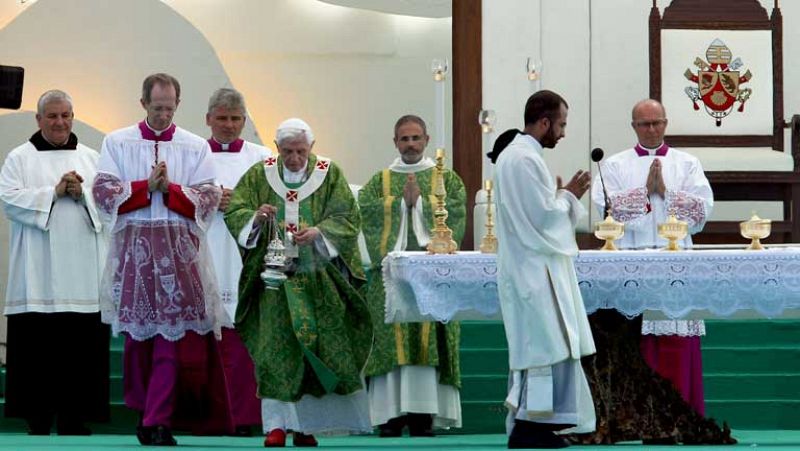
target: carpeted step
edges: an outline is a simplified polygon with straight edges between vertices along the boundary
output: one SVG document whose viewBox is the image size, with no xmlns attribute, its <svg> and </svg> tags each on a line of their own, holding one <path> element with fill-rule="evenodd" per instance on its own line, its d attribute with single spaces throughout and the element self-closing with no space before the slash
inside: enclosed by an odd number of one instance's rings
<svg viewBox="0 0 800 451">
<path fill-rule="evenodd" d="M 776 320 L 754 319 L 752 320 L 706 320 L 707 335 L 702 338 L 702 345 L 712 347 L 751 347 L 755 344 L 762 346 L 800 346 L 800 321 L 794 320 Z"/>
<path fill-rule="evenodd" d="M 462 375 L 479 374 L 508 375 L 508 353 L 507 349 L 488 348 L 481 348 L 463 349 L 460 350 L 460 362 Z"/>
<path fill-rule="evenodd" d="M 478 375 L 471 374 L 462 376 L 461 400 L 488 401 L 495 401 L 504 399 L 507 394 L 508 386 L 508 378 L 507 374 L 499 375 Z"/>
<path fill-rule="evenodd" d="M 499 321 L 463 321 L 461 324 L 461 340 L 460 349 L 481 348 L 490 348 L 507 349 L 507 342 L 503 323 Z"/>
<path fill-rule="evenodd" d="M 800 373 L 705 373 L 703 378 L 705 395 L 707 399 L 718 400 L 734 399 L 745 400 L 786 399 L 800 399 Z"/>
<path fill-rule="evenodd" d="M 738 400 L 734 399 L 724 400 L 706 400 L 706 415 L 721 421 L 726 421 L 733 429 L 770 430 L 780 429 L 787 430 L 800 430 L 800 399 L 781 399 L 749 400 Z"/>
<path fill-rule="evenodd" d="M 759 346 L 756 337 L 750 347 L 730 346 L 706 346 L 702 348 L 703 364 L 703 371 L 708 374 L 731 373 L 800 373 L 800 346 L 795 345 L 789 346 Z"/>
<path fill-rule="evenodd" d="M 466 434 L 495 433 L 505 433 L 505 421 L 508 410 L 503 403 L 504 397 L 498 400 L 492 401 L 464 400 L 462 397 L 462 418 L 463 428 L 454 432 Z"/>
</svg>

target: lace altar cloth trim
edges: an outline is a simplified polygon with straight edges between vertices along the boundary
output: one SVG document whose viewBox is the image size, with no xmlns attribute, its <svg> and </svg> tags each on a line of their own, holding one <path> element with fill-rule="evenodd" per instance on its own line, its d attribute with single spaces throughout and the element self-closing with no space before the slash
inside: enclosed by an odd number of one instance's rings
<svg viewBox="0 0 800 451">
<path fill-rule="evenodd" d="M 702 336 L 706 335 L 705 323 L 704 320 L 644 320 L 642 323 L 642 335 L 671 336 L 691 337 L 698 336 Z"/>
<path fill-rule="evenodd" d="M 630 318 L 647 311 L 660 311 L 669 318 L 678 319 L 698 310 L 722 317 L 729 316 L 741 310 L 751 310 L 767 318 L 780 316 L 784 310 L 800 308 L 800 248 L 784 248 L 759 251 L 731 250 L 715 250 L 668 252 L 655 250 L 606 252 L 598 251 L 581 251 L 575 262 L 576 273 L 587 313 L 601 309 L 616 309 Z M 439 321 L 500 318 L 496 280 L 496 255 L 467 252 L 450 255 L 428 255 L 423 252 L 392 252 L 383 260 L 383 272 L 386 290 L 386 322 Z"/>
</svg>

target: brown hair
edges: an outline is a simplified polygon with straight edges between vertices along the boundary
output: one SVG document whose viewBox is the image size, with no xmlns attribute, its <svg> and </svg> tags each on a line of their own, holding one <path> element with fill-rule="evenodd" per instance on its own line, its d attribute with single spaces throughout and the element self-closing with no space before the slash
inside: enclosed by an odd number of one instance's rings
<svg viewBox="0 0 800 451">
<path fill-rule="evenodd" d="M 541 90 L 531 95 L 526 103 L 524 114 L 525 125 L 531 125 L 543 118 L 547 118 L 553 121 L 559 116 L 561 105 L 568 108 L 567 102 L 557 93 L 547 90 Z"/>
<path fill-rule="evenodd" d="M 415 123 L 421 127 L 425 135 L 427 135 L 427 129 L 425 121 L 421 117 L 414 115 L 409 114 L 403 116 L 398 119 L 395 125 L 394 130 L 395 137 L 397 137 L 397 133 L 399 128 L 403 125 L 410 122 Z"/>
<path fill-rule="evenodd" d="M 180 100 L 180 84 L 176 78 L 166 73 L 158 73 L 147 76 L 144 80 L 142 87 L 142 99 L 145 104 L 151 103 L 151 94 L 153 87 L 157 84 L 164 86 L 173 86 L 176 94 L 176 100 Z"/>
</svg>

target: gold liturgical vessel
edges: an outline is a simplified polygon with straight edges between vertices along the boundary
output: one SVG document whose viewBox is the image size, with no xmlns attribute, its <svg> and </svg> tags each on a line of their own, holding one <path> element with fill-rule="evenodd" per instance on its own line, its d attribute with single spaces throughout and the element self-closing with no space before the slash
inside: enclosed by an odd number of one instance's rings
<svg viewBox="0 0 800 451">
<path fill-rule="evenodd" d="M 764 250 L 760 240 L 769 237 L 771 230 L 771 220 L 767 219 L 762 219 L 755 214 L 748 220 L 740 223 L 740 233 L 745 238 L 751 239 L 751 243 L 747 248 L 747 250 Z"/>
<path fill-rule="evenodd" d="M 594 225 L 594 234 L 598 239 L 605 240 L 605 245 L 599 250 L 608 251 L 614 251 L 618 250 L 613 241 L 620 239 L 624 236 L 624 224 L 614 220 L 610 214 L 606 216 L 605 221 L 596 222 Z"/>
<path fill-rule="evenodd" d="M 678 241 L 684 239 L 688 233 L 688 226 L 687 222 L 678 220 L 674 214 L 670 214 L 666 222 L 658 225 L 657 227 L 658 235 L 668 241 L 668 243 L 664 250 L 669 251 L 679 251 Z"/>
<path fill-rule="evenodd" d="M 492 196 L 493 184 L 492 180 L 485 180 L 485 184 L 484 188 L 487 194 L 487 200 L 486 198 L 487 208 L 486 234 L 482 239 L 479 248 L 482 253 L 492 254 L 493 253 L 497 253 L 498 243 L 496 236 L 493 233 L 494 224 L 493 220 L 492 203 Z"/>
<path fill-rule="evenodd" d="M 432 238 L 427 247 L 428 254 L 452 254 L 456 252 L 457 246 L 455 242 L 452 238 L 452 230 L 447 227 L 446 222 L 448 215 L 445 202 L 446 192 L 443 175 L 444 167 L 444 148 L 436 148 L 436 164 L 434 173 L 435 181 L 434 195 L 436 198 L 436 208 L 434 212 L 434 227 L 431 231 Z"/>
</svg>

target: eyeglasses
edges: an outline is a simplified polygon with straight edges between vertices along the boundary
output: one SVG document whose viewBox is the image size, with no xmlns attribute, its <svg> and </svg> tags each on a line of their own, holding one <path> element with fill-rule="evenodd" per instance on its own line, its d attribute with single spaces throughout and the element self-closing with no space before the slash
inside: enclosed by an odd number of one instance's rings
<svg viewBox="0 0 800 451">
<path fill-rule="evenodd" d="M 633 121 L 633 127 L 645 129 L 652 127 L 657 128 L 661 127 L 667 124 L 667 119 L 656 119 L 658 120 L 646 121 Z"/>
</svg>

